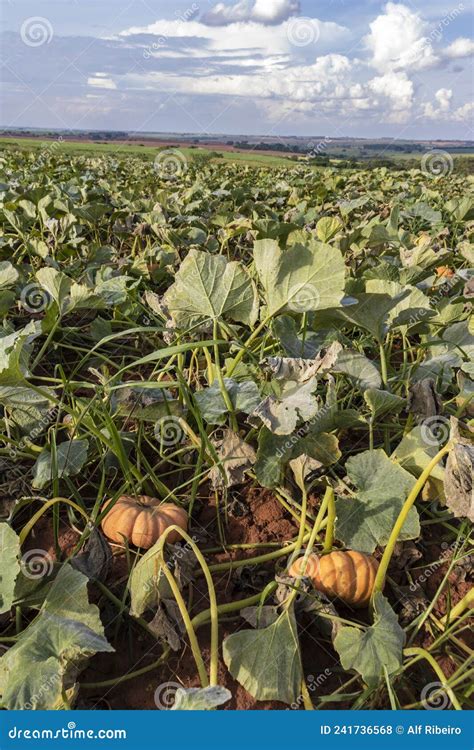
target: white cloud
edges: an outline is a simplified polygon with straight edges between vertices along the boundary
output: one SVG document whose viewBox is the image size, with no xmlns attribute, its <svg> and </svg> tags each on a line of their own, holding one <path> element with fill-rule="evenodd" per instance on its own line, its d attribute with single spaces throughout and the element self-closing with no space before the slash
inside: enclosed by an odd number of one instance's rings
<svg viewBox="0 0 474 750">
<path fill-rule="evenodd" d="M 407 121 L 410 116 L 413 103 L 414 89 L 413 83 L 407 76 L 405 72 L 391 72 L 382 76 L 376 77 L 369 82 L 368 87 L 377 97 L 388 100 L 389 107 L 389 111 L 386 118 L 388 122 L 397 122 L 402 123 Z M 380 105 L 379 100 L 375 104 Z"/>
<path fill-rule="evenodd" d="M 437 61 L 430 39 L 426 35 L 427 25 L 418 12 L 413 11 L 405 5 L 388 2 L 384 9 L 384 13 L 379 15 L 369 24 L 370 32 L 365 38 L 366 46 L 372 53 L 371 65 L 382 72 L 386 72 L 402 70 L 418 70 L 433 66 Z"/>
<path fill-rule="evenodd" d="M 422 109 L 422 113 L 424 117 L 431 120 L 442 119 L 450 112 L 453 93 L 451 89 L 441 88 L 435 94 L 436 104 L 429 102 L 423 105 Z"/>
<path fill-rule="evenodd" d="M 443 51 L 443 56 L 450 59 L 456 59 L 470 56 L 470 55 L 474 54 L 474 41 L 464 37 L 459 37 L 446 48 Z"/>
<path fill-rule="evenodd" d="M 219 2 L 209 11 L 202 16 L 202 22 L 209 25 L 218 26 L 222 26 L 238 22 L 253 21 L 264 24 L 278 24 L 292 16 L 300 12 L 300 4 L 299 0 L 240 0 L 228 6 L 225 2 Z"/>
<path fill-rule="evenodd" d="M 98 73 L 93 77 L 89 77 L 87 81 L 87 85 L 97 88 L 104 89 L 115 90 L 117 87 L 115 83 L 111 78 L 105 77 L 105 74 Z"/>
</svg>

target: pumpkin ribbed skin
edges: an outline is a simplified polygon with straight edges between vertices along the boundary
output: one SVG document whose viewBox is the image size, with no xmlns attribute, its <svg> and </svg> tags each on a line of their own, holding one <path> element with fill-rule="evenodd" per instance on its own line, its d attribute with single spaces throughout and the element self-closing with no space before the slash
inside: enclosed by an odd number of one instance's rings
<svg viewBox="0 0 474 750">
<path fill-rule="evenodd" d="M 176 525 L 186 531 L 188 518 L 185 510 L 171 503 L 162 503 L 159 499 L 143 495 L 134 497 L 124 495 L 119 498 L 110 511 L 104 517 L 101 524 L 104 533 L 112 542 L 123 543 L 126 539 L 134 545 L 149 550 L 169 526 Z M 178 541 L 180 537 L 178 532 L 173 531 L 167 536 L 167 541 L 171 543 Z M 109 500 L 103 504 L 102 511 L 113 501 Z"/>
<path fill-rule="evenodd" d="M 368 603 L 372 592 L 378 565 L 374 557 L 355 551 L 334 551 L 321 557 L 311 553 L 308 559 L 304 575 L 310 578 L 315 588 L 330 597 L 337 598 L 355 607 L 365 607 Z M 295 561 L 290 567 L 289 575 L 295 577 L 301 575 L 303 557 Z"/>
</svg>

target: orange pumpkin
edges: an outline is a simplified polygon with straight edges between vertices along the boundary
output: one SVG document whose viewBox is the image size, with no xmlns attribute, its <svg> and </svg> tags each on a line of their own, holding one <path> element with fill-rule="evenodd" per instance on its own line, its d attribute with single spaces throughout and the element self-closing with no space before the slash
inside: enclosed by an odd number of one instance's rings
<svg viewBox="0 0 474 750">
<path fill-rule="evenodd" d="M 450 268 L 447 266 L 440 266 L 436 268 L 436 272 L 438 277 L 443 277 L 452 278 L 454 275 L 454 271 Z"/>
<path fill-rule="evenodd" d="M 148 549 L 156 542 L 169 526 L 176 525 L 186 531 L 187 527 L 188 517 L 185 510 L 171 503 L 163 503 L 158 499 L 144 495 L 134 496 L 122 495 L 116 502 L 111 509 L 104 517 L 101 524 L 104 534 L 111 540 L 117 543 L 122 543 L 127 540 L 137 547 Z M 166 540 L 171 543 L 178 541 L 181 537 L 177 531 L 171 531 Z M 112 500 L 107 500 L 103 506 L 102 511 L 106 510 Z"/>
<path fill-rule="evenodd" d="M 308 557 L 304 575 L 310 578 L 315 588 L 330 597 L 338 598 L 355 607 L 365 607 L 368 603 L 372 592 L 378 565 L 374 557 L 355 551 L 334 551 L 326 555 L 319 557 L 313 553 Z M 291 563 L 289 575 L 293 577 L 301 576 L 304 556 Z"/>
</svg>

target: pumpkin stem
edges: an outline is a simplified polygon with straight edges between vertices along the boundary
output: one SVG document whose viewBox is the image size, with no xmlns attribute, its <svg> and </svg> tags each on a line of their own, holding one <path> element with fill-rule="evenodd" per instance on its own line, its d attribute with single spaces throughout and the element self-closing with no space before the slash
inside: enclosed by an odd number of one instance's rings
<svg viewBox="0 0 474 750">
<path fill-rule="evenodd" d="M 435 467 L 449 451 L 452 447 L 448 442 L 435 456 L 425 468 L 413 487 L 406 500 L 401 510 L 390 535 L 388 542 L 379 565 L 374 584 L 371 601 L 372 606 L 375 594 L 382 591 L 384 584 L 386 575 L 395 546 L 403 526 L 410 510 L 414 504 L 418 495 Z"/>
</svg>

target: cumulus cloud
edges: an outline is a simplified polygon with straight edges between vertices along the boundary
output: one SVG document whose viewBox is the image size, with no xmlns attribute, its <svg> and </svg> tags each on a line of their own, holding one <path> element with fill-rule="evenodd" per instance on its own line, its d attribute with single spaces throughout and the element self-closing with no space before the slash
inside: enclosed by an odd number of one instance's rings
<svg viewBox="0 0 474 750">
<path fill-rule="evenodd" d="M 422 108 L 422 113 L 425 118 L 433 120 L 442 119 L 446 114 L 450 112 L 453 93 L 451 89 L 441 88 L 435 94 L 436 103 L 427 102 Z"/>
<path fill-rule="evenodd" d="M 474 41 L 464 37 L 460 37 L 453 41 L 447 48 L 443 50 L 443 56 L 450 59 L 456 59 L 470 56 L 470 55 L 474 54 Z"/>
<path fill-rule="evenodd" d="M 372 53 L 371 64 L 377 69 L 382 72 L 405 70 L 420 70 L 435 65 L 437 60 L 431 41 L 427 35 L 428 25 L 421 17 L 420 13 L 414 11 L 402 4 L 397 4 L 390 2 L 384 7 L 384 12 L 378 16 L 369 24 L 370 32 L 364 39 L 368 49 Z"/>
<path fill-rule="evenodd" d="M 214 26 L 223 26 L 237 22 L 248 21 L 271 25 L 278 24 L 292 16 L 300 12 L 300 4 L 299 0 L 237 0 L 239 1 L 229 5 L 223 2 L 219 2 L 209 11 L 203 15 L 201 19 L 203 23 Z"/>
</svg>

